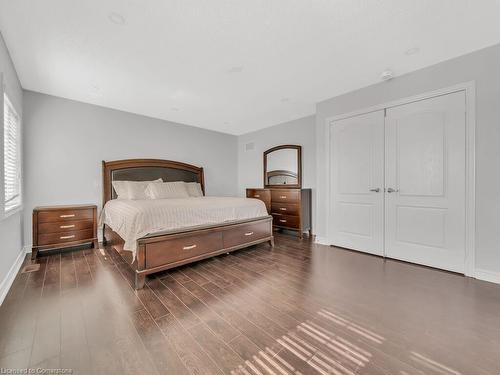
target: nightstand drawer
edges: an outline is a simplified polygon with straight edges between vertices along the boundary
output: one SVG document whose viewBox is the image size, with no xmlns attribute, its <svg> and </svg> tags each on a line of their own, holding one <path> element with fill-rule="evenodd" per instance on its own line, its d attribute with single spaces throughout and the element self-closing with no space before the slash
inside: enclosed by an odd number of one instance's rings
<svg viewBox="0 0 500 375">
<path fill-rule="evenodd" d="M 53 222 L 72 221 L 79 220 L 83 220 L 87 219 L 92 220 L 93 218 L 93 209 L 67 209 L 63 210 L 41 211 L 38 214 L 38 223 Z"/>
<path fill-rule="evenodd" d="M 78 231 L 88 229 L 93 229 L 93 220 L 79 220 L 77 221 L 71 221 L 51 222 L 39 223 L 38 227 L 38 231 L 39 235 L 42 234 L 55 233 L 73 231 Z"/>
<path fill-rule="evenodd" d="M 70 231 L 66 232 L 58 233 L 38 234 L 38 244 L 41 246 L 46 245 L 59 244 L 63 243 L 77 241 L 86 240 L 93 241 L 93 229 L 85 229 L 87 230 L 74 231 Z"/>
</svg>

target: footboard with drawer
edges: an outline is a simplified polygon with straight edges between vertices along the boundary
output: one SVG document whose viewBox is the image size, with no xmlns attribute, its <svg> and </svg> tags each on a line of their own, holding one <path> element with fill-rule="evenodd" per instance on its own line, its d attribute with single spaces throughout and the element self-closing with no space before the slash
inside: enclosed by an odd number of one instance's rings
<svg viewBox="0 0 500 375">
<path fill-rule="evenodd" d="M 274 241 L 272 229 L 272 216 L 268 217 L 201 227 L 183 229 L 146 236 L 137 241 L 137 252 L 135 260 L 132 264 L 130 252 L 124 251 L 122 247 L 123 242 L 119 236 L 106 227 L 105 237 L 131 266 L 135 271 L 135 289 L 142 289 L 147 275 L 239 249 L 265 242 L 269 242 L 270 246 L 274 246 Z"/>
</svg>

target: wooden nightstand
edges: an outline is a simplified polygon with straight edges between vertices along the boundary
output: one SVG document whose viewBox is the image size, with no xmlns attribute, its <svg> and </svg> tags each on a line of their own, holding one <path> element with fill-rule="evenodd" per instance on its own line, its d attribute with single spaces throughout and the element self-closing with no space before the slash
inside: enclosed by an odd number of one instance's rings
<svg viewBox="0 0 500 375">
<path fill-rule="evenodd" d="M 94 248 L 98 248 L 97 231 L 97 205 L 68 205 L 66 206 L 54 206 L 36 207 L 33 211 L 33 236 L 32 259 L 35 259 L 39 250 L 43 250 L 70 247 L 88 243 L 93 243 Z"/>
</svg>

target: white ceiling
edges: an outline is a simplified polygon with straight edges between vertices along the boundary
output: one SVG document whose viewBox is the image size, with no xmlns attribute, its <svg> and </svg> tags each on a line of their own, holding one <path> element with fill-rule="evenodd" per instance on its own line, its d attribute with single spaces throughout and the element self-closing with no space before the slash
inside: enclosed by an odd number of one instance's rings
<svg viewBox="0 0 500 375">
<path fill-rule="evenodd" d="M 87 0 L 0 0 L 0 27 L 24 88 L 58 96 L 233 134 L 240 134 L 312 114 L 316 102 L 380 81 L 380 72 L 389 67 L 399 75 L 500 42 L 500 1 L 494 0 Z M 404 53 L 411 48 L 419 48 L 419 53 L 409 55 Z M 122 25 L 111 22 L 109 17 L 113 18 L 126 20 Z"/>
</svg>

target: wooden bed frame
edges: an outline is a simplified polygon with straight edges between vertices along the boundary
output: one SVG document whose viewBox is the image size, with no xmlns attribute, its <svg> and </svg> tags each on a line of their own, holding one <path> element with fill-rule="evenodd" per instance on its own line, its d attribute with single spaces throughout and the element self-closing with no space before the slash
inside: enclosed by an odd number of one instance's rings
<svg viewBox="0 0 500 375">
<path fill-rule="evenodd" d="M 135 289 L 141 289 L 144 285 L 146 275 L 176 267 L 210 257 L 265 242 L 269 242 L 270 246 L 274 247 L 274 241 L 272 229 L 272 216 L 267 216 L 259 218 L 213 225 L 208 225 L 162 232 L 145 236 L 137 240 L 137 249 L 135 261 L 131 252 L 123 249 L 124 240 L 108 226 L 103 226 L 104 244 L 111 244 L 135 272 Z M 155 159 L 129 159 L 106 162 L 102 161 L 103 185 L 103 206 L 108 201 L 117 197 L 111 183 L 119 180 L 148 181 L 161 178 L 165 181 L 199 182 L 205 194 L 203 168 L 179 162 Z"/>
</svg>

